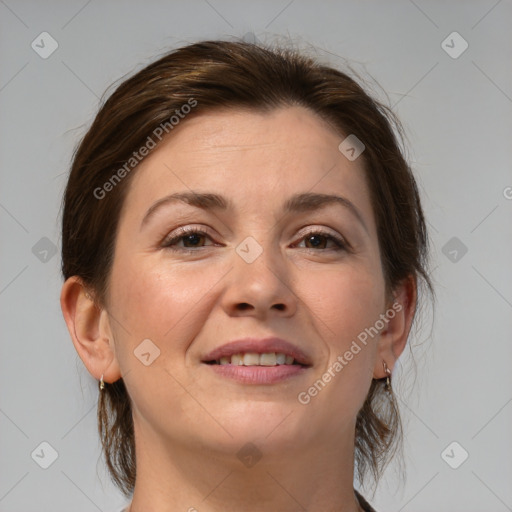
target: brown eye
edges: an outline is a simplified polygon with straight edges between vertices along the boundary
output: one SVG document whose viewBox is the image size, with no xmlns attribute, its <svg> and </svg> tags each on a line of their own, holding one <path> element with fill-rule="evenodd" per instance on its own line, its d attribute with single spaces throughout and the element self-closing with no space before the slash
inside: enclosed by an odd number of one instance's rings
<svg viewBox="0 0 512 512">
<path fill-rule="evenodd" d="M 203 231 L 196 229 L 183 229 L 177 234 L 167 239 L 162 243 L 162 247 L 177 251 L 190 249 L 197 248 L 205 247 L 204 242 L 205 244 L 206 239 L 211 239 L 209 235 Z M 177 245 L 183 240 L 183 246 Z"/>
<path fill-rule="evenodd" d="M 320 231 L 316 231 L 307 234 L 300 240 L 304 240 L 306 245 L 305 248 L 315 250 L 315 249 L 326 250 L 346 250 L 346 244 L 342 239 L 335 236 L 330 233 Z M 330 248 L 327 245 L 331 241 L 335 246 Z"/>
<path fill-rule="evenodd" d="M 309 242 L 313 246 L 310 248 L 326 248 L 324 247 L 327 243 L 327 237 L 323 235 L 316 234 L 313 235 L 308 235 L 305 239 L 306 243 L 306 247 Z"/>
<path fill-rule="evenodd" d="M 200 241 L 205 238 L 205 235 L 203 235 L 199 233 L 194 233 L 179 237 L 183 240 L 186 247 L 189 242 L 191 245 L 187 247 L 195 247 L 200 245 Z"/>
</svg>

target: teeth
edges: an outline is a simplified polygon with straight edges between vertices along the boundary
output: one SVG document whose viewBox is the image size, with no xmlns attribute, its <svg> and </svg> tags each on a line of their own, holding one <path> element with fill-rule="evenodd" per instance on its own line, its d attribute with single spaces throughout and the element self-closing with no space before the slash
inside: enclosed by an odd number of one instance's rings
<svg viewBox="0 0 512 512">
<path fill-rule="evenodd" d="M 264 353 L 266 354 L 261 354 L 260 359 L 260 365 L 267 366 L 275 366 L 276 364 L 276 354 L 274 353 Z"/>
<path fill-rule="evenodd" d="M 229 362 L 234 365 L 244 365 L 244 360 L 242 355 L 241 354 L 237 354 L 232 356 L 231 355 L 231 361 L 229 361 L 230 358 L 224 358 L 222 359 L 226 359 L 228 362 L 224 364 L 229 364 Z"/>
<path fill-rule="evenodd" d="M 286 362 L 286 355 L 281 353 L 277 353 L 279 354 L 276 354 L 276 363 L 280 365 L 285 364 Z"/>
<path fill-rule="evenodd" d="M 236 354 L 230 357 L 223 357 L 216 362 L 221 365 L 225 365 L 229 364 L 234 365 L 257 366 L 273 366 L 286 364 L 291 366 L 294 362 L 294 357 L 281 353 L 265 353 L 261 354 L 253 353 L 245 353 L 243 354 Z"/>
<path fill-rule="evenodd" d="M 260 364 L 260 358 L 259 354 L 255 353 L 246 353 L 243 357 L 243 361 L 245 366 L 249 366 L 258 365 Z"/>
</svg>

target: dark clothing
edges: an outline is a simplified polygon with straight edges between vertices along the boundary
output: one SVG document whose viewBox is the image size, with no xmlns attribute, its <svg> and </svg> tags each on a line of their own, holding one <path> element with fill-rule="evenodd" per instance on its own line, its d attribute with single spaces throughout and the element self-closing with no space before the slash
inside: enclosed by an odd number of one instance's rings
<svg viewBox="0 0 512 512">
<path fill-rule="evenodd" d="M 376 512 L 374 508 L 366 501 L 362 495 L 360 495 L 355 489 L 355 493 L 360 505 L 363 509 L 366 512 Z"/>
</svg>

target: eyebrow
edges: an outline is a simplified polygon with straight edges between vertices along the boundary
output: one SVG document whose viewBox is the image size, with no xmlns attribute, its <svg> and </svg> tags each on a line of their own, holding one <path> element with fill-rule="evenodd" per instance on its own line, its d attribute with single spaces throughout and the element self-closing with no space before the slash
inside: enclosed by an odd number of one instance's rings
<svg viewBox="0 0 512 512">
<path fill-rule="evenodd" d="M 141 222 L 141 230 L 158 209 L 166 205 L 181 202 L 204 210 L 225 211 L 229 209 L 233 209 L 233 203 L 225 197 L 215 193 L 205 193 L 190 191 L 174 193 L 166 196 L 158 200 L 148 209 Z M 298 213 L 308 212 L 327 207 L 328 205 L 338 204 L 349 210 L 359 221 L 362 225 L 368 234 L 368 229 L 360 212 L 351 201 L 344 197 L 338 195 L 315 193 L 308 192 L 296 194 L 287 200 L 283 207 L 283 214 Z"/>
</svg>

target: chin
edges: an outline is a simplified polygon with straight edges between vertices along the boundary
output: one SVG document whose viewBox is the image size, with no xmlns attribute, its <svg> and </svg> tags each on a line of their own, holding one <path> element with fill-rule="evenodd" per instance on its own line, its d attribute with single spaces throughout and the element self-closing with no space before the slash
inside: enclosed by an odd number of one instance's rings
<svg viewBox="0 0 512 512">
<path fill-rule="evenodd" d="M 251 442 L 257 445 L 265 446 L 269 449 L 284 449 L 288 446 L 296 448 L 297 440 L 304 437 L 304 433 L 308 431 L 308 423 L 304 417 L 304 409 L 300 409 L 294 404 L 285 405 L 281 402 L 255 401 L 247 401 L 232 408 L 226 408 L 221 415 L 215 415 L 218 422 L 223 425 L 232 437 L 228 435 L 222 436 L 226 444 L 236 447 Z"/>
</svg>

